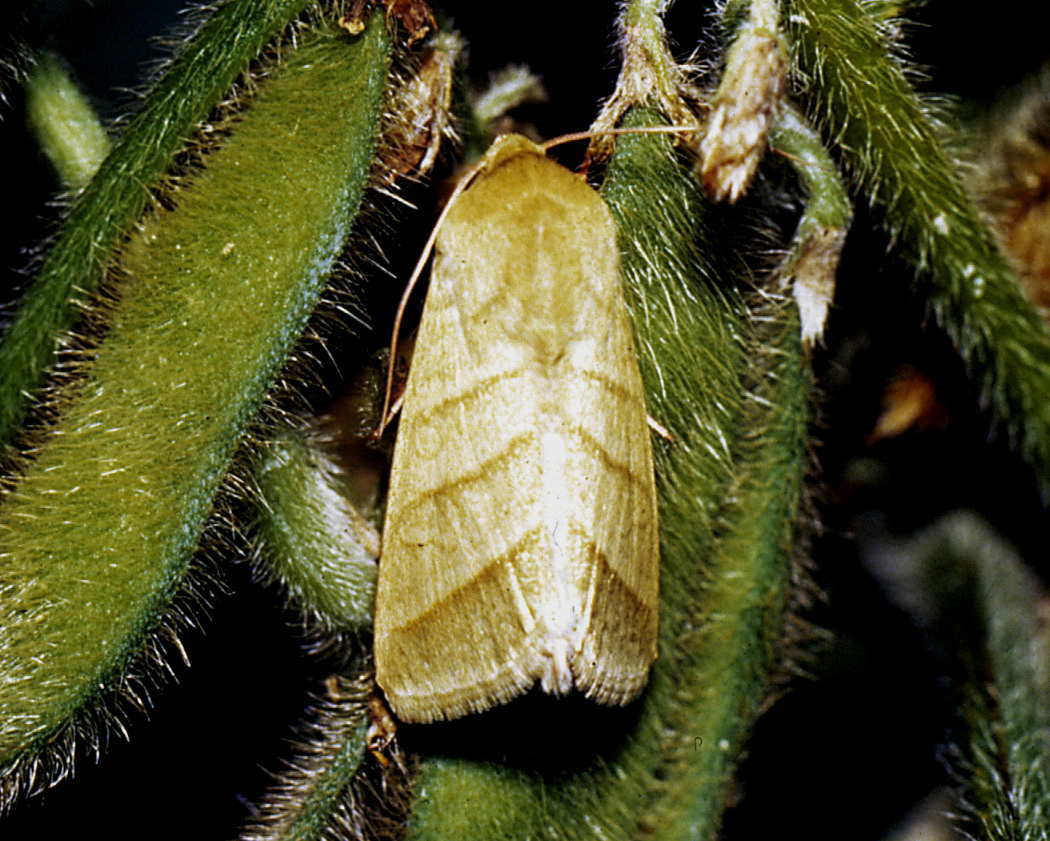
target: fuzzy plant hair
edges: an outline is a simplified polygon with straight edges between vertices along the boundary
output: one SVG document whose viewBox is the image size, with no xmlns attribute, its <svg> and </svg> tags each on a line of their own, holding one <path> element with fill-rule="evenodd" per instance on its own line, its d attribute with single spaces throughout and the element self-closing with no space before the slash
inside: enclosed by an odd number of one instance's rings
<svg viewBox="0 0 1050 841">
<path fill-rule="evenodd" d="M 438 202 L 426 179 L 456 136 L 480 155 L 499 124 L 530 132 L 503 111 L 542 98 L 538 77 L 520 66 L 498 75 L 472 106 L 462 77 L 465 42 L 421 1 L 229 0 L 197 13 L 196 28 L 128 122 L 103 132 L 55 59 L 16 50 L 34 132 L 66 188 L 64 216 L 0 345 L 0 835 L 6 811 L 70 775 L 75 760 L 98 754 L 183 669 L 186 632 L 222 610 L 228 562 L 247 558 L 259 596 L 276 602 L 316 683 L 303 693 L 285 752 L 239 829 L 245 841 L 304 839 L 714 839 L 721 834 L 758 718 L 804 670 L 819 632 L 807 614 L 821 581 L 806 557 L 815 516 L 812 468 L 820 418 L 820 359 L 835 339 L 837 294 L 855 280 L 838 267 L 858 232 L 853 218 L 872 219 L 966 373 L 979 406 L 1045 488 L 1050 474 L 1050 340 L 963 182 L 934 108 L 914 92 L 898 17 L 916 3 L 875 0 L 726 0 L 708 5 L 706 54 L 680 60 L 667 45 L 667 0 L 625 0 L 619 7 L 620 77 L 594 122 L 586 176 L 610 209 L 652 431 L 660 528 L 660 650 L 643 696 L 623 708 L 533 693 L 484 714 L 423 726 L 395 722 L 375 681 L 371 641 L 389 435 L 373 442 L 383 390 L 377 370 L 402 261 L 416 258 L 412 198 Z M 994 838 L 1045 838 L 1047 784 L 1046 626 L 1039 581 L 975 519 L 947 519 L 902 554 L 916 561 L 902 602 L 925 600 L 957 620 L 940 644 L 966 665 L 956 691 L 959 732 L 951 748 L 961 830 Z M 367 382 L 341 420 L 330 395 L 364 369 Z M 271 669 L 245 695 L 259 707 L 283 676 Z M 351 437 L 369 454 L 368 470 L 334 445 Z M 393 391 L 406 363 L 390 362 Z M 357 505 L 350 484 L 368 487 Z"/>
</svg>

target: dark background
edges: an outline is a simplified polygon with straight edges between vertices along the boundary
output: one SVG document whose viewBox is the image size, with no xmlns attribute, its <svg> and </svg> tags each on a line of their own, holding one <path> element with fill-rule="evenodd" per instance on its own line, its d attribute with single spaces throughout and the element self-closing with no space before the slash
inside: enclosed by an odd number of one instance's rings
<svg viewBox="0 0 1050 841">
<path fill-rule="evenodd" d="M 748 838 L 796 830 L 811 838 L 880 838 L 916 802 L 948 779 L 941 760 L 954 725 L 941 662 L 904 612 L 893 606 L 859 560 L 858 531 L 874 518 L 902 536 L 956 507 L 975 508 L 1025 550 L 1039 542 L 1043 514 L 1029 473 L 989 434 L 951 352 L 935 329 L 922 329 L 923 309 L 908 295 L 908 272 L 893 261 L 870 216 L 861 210 L 846 253 L 830 341 L 814 362 L 823 384 L 820 507 L 827 532 L 814 544 L 817 580 L 825 596 L 808 618 L 834 633 L 834 642 L 815 647 L 811 681 L 802 681 L 760 721 L 741 773 L 741 805 L 727 817 L 727 838 Z M 39 796 L 0 823 L 0 836 L 9 841 L 95 833 L 106 838 L 226 838 L 249 815 L 247 804 L 268 784 L 293 723 L 326 668 L 305 660 L 273 593 L 252 584 L 245 563 L 227 570 L 232 594 L 216 597 L 213 621 L 184 637 L 193 668 L 174 667 L 179 679 L 157 694 L 149 720 L 133 717 L 130 743 L 113 737 L 101 763 L 80 762 L 75 780 Z M 525 63 L 544 78 L 551 102 L 527 114 L 545 137 L 587 127 L 616 81 L 615 3 L 563 2 L 476 7 L 472 4 L 445 4 L 450 19 L 468 39 L 470 76 L 481 85 L 489 73 L 509 63 Z M 47 45 L 64 55 L 107 123 L 130 111 L 158 59 L 169 52 L 155 40 L 179 28 L 180 0 L 54 0 L 21 5 L 31 24 L 20 23 L 18 3 L 0 13 L 0 35 L 21 33 L 32 45 Z M 1029 4 L 1005 3 L 998 14 L 969 14 L 966 3 L 930 0 L 907 29 L 906 50 L 925 75 L 921 89 L 957 97 L 968 114 L 1039 69 L 1047 54 L 1043 21 L 1027 22 Z M 19 90 L 9 82 L 0 125 L 0 143 L 9 211 L 0 227 L 0 296 L 14 299 L 36 248 L 56 225 L 55 180 L 24 130 Z M 949 429 L 866 446 L 884 384 L 902 362 L 918 362 L 936 375 L 953 419 Z M 712 58 L 711 16 L 705 5 L 681 1 L 668 13 L 667 24 L 680 53 Z"/>
</svg>

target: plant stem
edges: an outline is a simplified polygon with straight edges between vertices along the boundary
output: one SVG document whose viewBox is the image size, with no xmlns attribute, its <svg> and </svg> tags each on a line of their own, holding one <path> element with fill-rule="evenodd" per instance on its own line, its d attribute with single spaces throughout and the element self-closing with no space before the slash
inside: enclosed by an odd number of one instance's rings
<svg viewBox="0 0 1050 841">
<path fill-rule="evenodd" d="M 958 164 L 951 160 L 938 140 L 938 130 L 908 84 L 899 62 L 892 57 L 870 15 L 854 0 L 783 0 L 783 22 L 791 44 L 795 75 L 811 121 L 824 127 L 858 185 L 882 210 L 888 230 L 917 269 L 918 292 L 927 298 L 938 323 L 951 339 L 996 418 L 1041 479 L 1045 492 L 1050 480 L 1050 336 L 1030 302 L 1025 298 L 976 206 L 957 176 Z"/>
</svg>

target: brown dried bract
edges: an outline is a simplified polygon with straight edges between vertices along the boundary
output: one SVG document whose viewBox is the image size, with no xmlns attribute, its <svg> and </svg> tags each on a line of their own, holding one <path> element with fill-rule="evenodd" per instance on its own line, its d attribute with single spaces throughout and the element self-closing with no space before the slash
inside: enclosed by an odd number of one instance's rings
<svg viewBox="0 0 1050 841">
<path fill-rule="evenodd" d="M 389 182 L 410 174 L 423 175 L 429 172 L 436 162 L 443 140 L 456 138 L 452 118 L 451 104 L 455 64 L 462 50 L 462 40 L 454 33 L 441 33 L 425 51 L 417 71 L 399 90 L 392 108 L 394 120 L 388 132 L 384 161 Z"/>
<path fill-rule="evenodd" d="M 410 46 L 423 38 L 437 26 L 426 0 L 352 0 L 347 11 L 339 20 L 339 26 L 352 35 L 358 35 L 363 31 L 366 14 L 366 7 L 371 3 L 382 2 L 386 7 L 387 22 L 392 18 L 396 19 L 405 30 Z"/>
<path fill-rule="evenodd" d="M 742 34 L 733 45 L 722 81 L 712 103 L 712 109 L 700 148 L 699 171 L 706 189 L 717 200 L 736 201 L 748 187 L 766 150 L 768 129 L 778 110 L 786 84 L 786 67 L 777 33 L 757 29 Z"/>
<path fill-rule="evenodd" d="M 354 36 L 361 34 L 365 26 L 366 8 L 370 0 L 352 0 L 346 12 L 338 21 L 338 25 L 350 34 Z"/>
<path fill-rule="evenodd" d="M 659 14 L 645 14 L 639 22 L 630 13 L 629 5 L 624 3 L 618 23 L 618 39 L 621 52 L 621 67 L 615 90 L 589 129 L 594 135 L 587 152 L 587 162 L 605 160 L 612 152 L 612 131 L 633 107 L 643 105 L 662 112 L 672 125 L 699 130 L 699 124 L 692 105 L 700 101 L 700 93 L 689 80 L 693 68 L 674 59 L 667 44 L 663 21 Z"/>
<path fill-rule="evenodd" d="M 1011 111 L 994 114 L 995 131 L 990 139 L 979 174 L 981 179 L 976 188 L 990 214 L 998 235 L 1032 301 L 1047 321 L 1050 314 L 1050 66 L 1044 70 L 1038 83 L 1029 87 Z"/>
<path fill-rule="evenodd" d="M 828 315 L 835 292 L 836 275 L 847 232 L 845 228 L 825 227 L 817 231 L 805 241 L 801 248 L 792 273 L 792 283 L 793 294 L 799 308 L 804 346 L 810 348 L 822 338 Z"/>
<path fill-rule="evenodd" d="M 373 693 L 369 699 L 369 725 L 366 735 L 366 743 L 369 751 L 384 768 L 389 764 L 389 760 L 385 753 L 396 737 L 397 724 L 386 702 L 377 694 Z"/>
<path fill-rule="evenodd" d="M 945 427 L 949 418 L 948 411 L 938 396 L 936 385 L 929 375 L 915 366 L 905 365 L 887 385 L 882 395 L 882 411 L 873 430 L 868 437 L 868 444 L 887 438 L 897 437 L 907 432 L 918 432 Z"/>
<path fill-rule="evenodd" d="M 387 0 L 387 16 L 388 20 L 392 17 L 398 20 L 408 35 L 408 44 L 411 45 L 419 41 L 436 28 L 436 23 L 426 0 Z"/>
</svg>

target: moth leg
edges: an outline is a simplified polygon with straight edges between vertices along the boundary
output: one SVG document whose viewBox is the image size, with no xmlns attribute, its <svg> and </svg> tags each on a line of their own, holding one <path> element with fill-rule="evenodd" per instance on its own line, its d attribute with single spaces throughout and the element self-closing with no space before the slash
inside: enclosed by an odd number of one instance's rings
<svg viewBox="0 0 1050 841">
<path fill-rule="evenodd" d="M 656 432 L 659 436 L 670 443 L 674 443 L 675 439 L 668 429 L 661 424 L 656 420 L 647 414 L 646 417 L 648 427 Z"/>
</svg>

